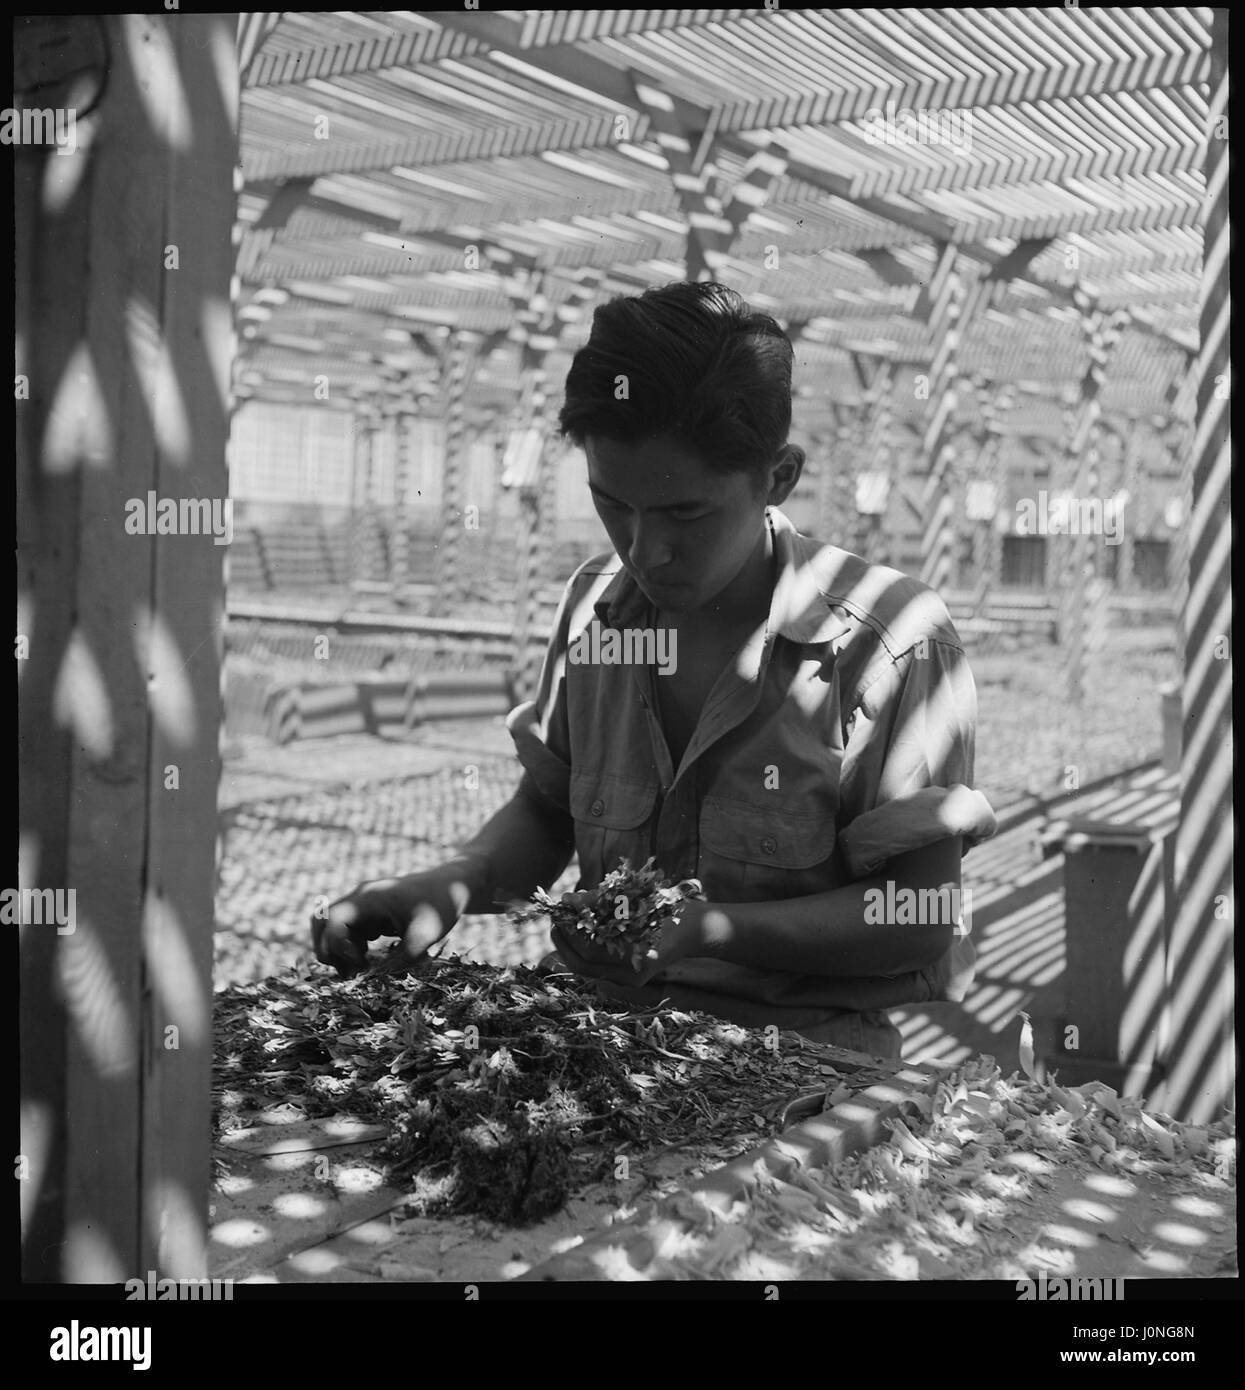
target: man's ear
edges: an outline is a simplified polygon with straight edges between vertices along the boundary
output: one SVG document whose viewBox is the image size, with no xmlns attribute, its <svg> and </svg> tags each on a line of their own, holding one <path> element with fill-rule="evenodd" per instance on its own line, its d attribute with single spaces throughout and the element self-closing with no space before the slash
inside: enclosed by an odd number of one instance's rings
<svg viewBox="0 0 1245 1390">
<path fill-rule="evenodd" d="M 800 479 L 806 458 L 804 448 L 787 442 L 780 448 L 769 471 L 770 486 L 766 499 L 767 505 L 780 505 L 790 494 Z"/>
</svg>

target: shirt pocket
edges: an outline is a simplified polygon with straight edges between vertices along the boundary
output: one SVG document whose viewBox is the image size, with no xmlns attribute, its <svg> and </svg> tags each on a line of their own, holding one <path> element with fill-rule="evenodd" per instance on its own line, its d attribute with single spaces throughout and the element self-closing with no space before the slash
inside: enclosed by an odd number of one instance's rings
<svg viewBox="0 0 1245 1390">
<path fill-rule="evenodd" d="M 760 804 L 709 795 L 703 801 L 700 818 L 700 874 L 708 899 L 750 901 L 784 898 L 825 891 L 832 885 L 832 859 L 837 841 L 834 812 L 790 808 L 774 802 Z"/>
<path fill-rule="evenodd" d="M 625 858 L 637 869 L 650 857 L 651 820 L 658 790 L 656 782 L 635 781 L 606 773 L 574 772 L 570 784 L 570 810 L 575 823 L 576 846 L 580 869 L 580 886 L 594 887 Z"/>
</svg>

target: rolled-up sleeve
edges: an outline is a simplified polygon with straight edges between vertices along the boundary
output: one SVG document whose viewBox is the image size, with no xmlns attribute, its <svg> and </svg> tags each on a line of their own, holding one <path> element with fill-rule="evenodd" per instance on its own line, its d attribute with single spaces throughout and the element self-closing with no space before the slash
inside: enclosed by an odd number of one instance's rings
<svg viewBox="0 0 1245 1390">
<path fill-rule="evenodd" d="M 864 878 L 893 857 L 958 835 L 965 850 L 995 834 L 995 817 L 986 796 L 972 788 L 977 703 L 975 686 L 963 648 L 947 640 L 923 639 L 898 658 L 874 669 L 860 692 L 849 726 L 840 785 L 839 845 L 851 875 Z"/>
</svg>

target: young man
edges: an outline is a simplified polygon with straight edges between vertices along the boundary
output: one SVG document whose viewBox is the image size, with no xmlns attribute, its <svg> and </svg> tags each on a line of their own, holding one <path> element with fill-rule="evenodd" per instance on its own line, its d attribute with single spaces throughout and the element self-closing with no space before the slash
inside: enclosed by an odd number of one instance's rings
<svg viewBox="0 0 1245 1390">
<path fill-rule="evenodd" d="M 593 887 L 625 857 L 637 868 L 651 855 L 672 880 L 700 878 L 708 900 L 689 904 L 641 971 L 561 933 L 554 938 L 560 960 L 616 1000 L 701 1009 L 747 1026 L 792 1028 L 813 1039 L 897 1059 L 900 1038 L 884 1009 L 964 995 L 975 953 L 957 924 L 961 853 L 995 831 L 993 812 L 972 784 L 976 694 L 963 649 L 940 598 L 903 574 L 801 536 L 778 508 L 799 481 L 804 454 L 790 443 L 792 347 L 779 325 L 720 284 L 675 283 L 602 306 L 568 374 L 561 432 L 586 452 L 590 490 L 615 551 L 581 565 L 564 591 L 535 701 L 517 707 L 507 722 L 525 771 L 516 794 L 449 863 L 429 872 L 363 884 L 312 924 L 318 958 L 353 974 L 374 937 L 394 934 L 413 958 L 449 932 L 461 912 L 482 913 L 555 881 L 576 851 L 583 887 Z"/>
</svg>

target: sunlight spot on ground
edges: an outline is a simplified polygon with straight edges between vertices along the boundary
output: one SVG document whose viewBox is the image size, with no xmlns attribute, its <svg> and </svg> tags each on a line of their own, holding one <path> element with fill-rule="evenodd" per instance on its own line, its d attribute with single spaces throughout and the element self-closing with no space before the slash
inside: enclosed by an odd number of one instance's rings
<svg viewBox="0 0 1245 1390">
<path fill-rule="evenodd" d="M 1153 1229 L 1153 1234 L 1158 1238 L 1170 1244 L 1186 1246 L 1194 1246 L 1206 1243 L 1207 1235 L 1194 1227 L 1175 1222 L 1165 1221 L 1157 1224 Z"/>
<path fill-rule="evenodd" d="M 1116 1220 L 1118 1215 L 1113 1209 L 1102 1203 L 1098 1203 L 1079 1198 L 1072 1198 L 1062 1203 L 1062 1209 L 1074 1218 L 1089 1222 L 1108 1223 Z"/>
<path fill-rule="evenodd" d="M 1093 1234 L 1074 1227 L 1057 1224 L 1047 1224 L 1042 1227 L 1042 1236 L 1073 1246 L 1083 1249 L 1093 1248 L 1097 1243 L 1099 1239 Z"/>
<path fill-rule="evenodd" d="M 1190 1195 L 1175 1197 L 1171 1204 L 1175 1210 L 1194 1216 L 1214 1217 L 1224 1215 L 1224 1209 L 1221 1204 L 1208 1199 Z"/>
<path fill-rule="evenodd" d="M 224 1221 L 212 1229 L 212 1239 L 214 1243 L 239 1248 L 260 1244 L 270 1236 L 270 1229 L 266 1226 L 254 1221 L 243 1219 Z"/>
<path fill-rule="evenodd" d="M 1186 1273 L 1189 1268 L 1189 1262 L 1187 1258 L 1172 1251 L 1151 1251 L 1144 1255 L 1145 1264 L 1153 1269 L 1174 1274 Z"/>
<path fill-rule="evenodd" d="M 1135 1184 L 1120 1176 L 1102 1173 L 1087 1174 L 1083 1181 L 1085 1186 L 1097 1192 L 1113 1196 L 1127 1196 L 1136 1193 L 1138 1189 Z"/>
<path fill-rule="evenodd" d="M 333 1252 L 322 1247 L 317 1247 L 291 1256 L 288 1262 L 289 1266 L 301 1273 L 315 1275 L 327 1273 L 340 1267 L 342 1263 L 341 1258 Z"/>
<path fill-rule="evenodd" d="M 326 1205 L 323 1199 L 306 1193 L 290 1193 L 278 1195 L 274 1200 L 273 1206 L 281 1215 L 293 1219 L 314 1219 L 325 1211 Z"/>
</svg>

